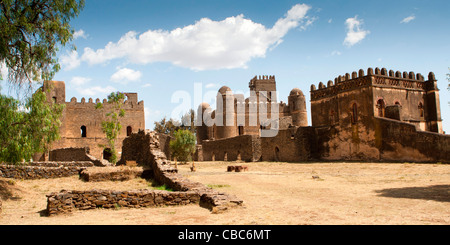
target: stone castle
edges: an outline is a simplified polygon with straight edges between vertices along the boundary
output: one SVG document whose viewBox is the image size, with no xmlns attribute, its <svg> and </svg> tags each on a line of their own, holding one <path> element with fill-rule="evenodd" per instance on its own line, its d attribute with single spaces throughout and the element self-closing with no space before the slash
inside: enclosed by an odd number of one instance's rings
<svg viewBox="0 0 450 245">
<path fill-rule="evenodd" d="M 224 86 L 219 89 L 216 100 L 217 107 L 214 111 L 207 103 L 200 104 L 197 111 L 197 148 L 196 159 L 200 161 L 281 161 L 292 162 L 315 161 L 379 161 L 450 162 L 450 135 L 443 134 L 439 97 L 439 92 L 434 74 L 430 72 L 426 80 L 420 73 L 402 72 L 376 68 L 368 68 L 340 76 L 323 84 L 311 85 L 310 97 L 312 126 L 308 126 L 308 117 L 305 95 L 298 87 L 291 90 L 286 103 L 282 101 L 278 102 L 275 76 L 256 76 L 249 81 L 250 97 L 244 98 L 244 94 L 234 94 L 229 87 Z M 82 98 L 80 103 L 73 97 L 69 103 L 65 101 L 65 83 L 56 81 L 44 82 L 44 89 L 51 88 L 47 93 L 48 101 L 65 104 L 60 131 L 61 138 L 54 143 L 49 153 L 38 156 L 35 160 L 52 160 L 51 153 L 62 148 L 88 148 L 87 153 L 99 159 L 108 159 L 109 155 L 101 145 L 106 145 L 106 138 L 101 128 L 101 123 L 109 106 L 104 98 L 104 109 L 95 109 L 95 105 L 101 101 Z M 125 93 L 127 99 L 123 102 L 126 116 L 121 118 L 122 130 L 116 142 L 116 147 L 120 158 L 123 141 L 132 134 L 145 129 L 144 101 L 138 101 L 137 93 Z M 74 150 L 60 153 L 66 155 Z M 168 149 L 162 149 L 168 154 Z"/>
<path fill-rule="evenodd" d="M 443 134 L 439 100 L 439 92 L 434 74 L 430 72 L 427 80 L 420 74 L 409 73 L 376 68 L 367 68 L 367 75 L 362 69 L 357 72 L 348 73 L 324 84 L 320 82 L 317 87 L 311 84 L 311 113 L 312 125 L 308 127 L 305 97 L 299 88 L 293 88 L 288 97 L 288 104 L 277 101 L 275 76 L 264 76 L 254 77 L 249 84 L 251 97 L 244 99 L 242 94 L 233 94 L 230 88 L 223 86 L 218 90 L 216 110 L 212 110 L 208 104 L 203 103 L 197 108 L 198 120 L 203 123 L 197 127 L 198 159 L 210 161 L 220 160 L 269 161 L 286 161 L 290 162 L 351 160 L 360 161 L 385 161 L 450 162 L 450 136 Z M 274 133 L 264 136 L 264 131 Z"/>
<path fill-rule="evenodd" d="M 56 159 L 51 159 L 52 150 L 63 148 L 88 148 L 87 153 L 98 159 L 104 159 L 109 160 L 110 154 L 100 145 L 107 145 L 107 141 L 100 124 L 105 120 L 105 115 L 111 106 L 108 104 L 106 98 L 101 101 L 97 98 L 94 102 L 90 97 L 87 102 L 83 97 L 79 103 L 75 97 L 71 98 L 70 102 L 66 102 L 65 89 L 65 83 L 61 81 L 48 81 L 44 83 L 43 87 L 47 94 L 47 100 L 56 103 L 66 104 L 61 118 L 62 124 L 60 128 L 60 139 L 53 143 L 49 153 L 45 153 L 35 157 L 38 160 L 58 160 Z M 122 126 L 122 128 L 115 144 L 119 159 L 123 140 L 128 136 L 139 131 L 145 129 L 144 101 L 138 101 L 137 93 L 125 93 L 126 99 L 123 103 L 123 108 L 125 111 L 125 117 L 119 119 Z M 96 109 L 96 103 L 103 103 L 103 109 Z"/>
</svg>

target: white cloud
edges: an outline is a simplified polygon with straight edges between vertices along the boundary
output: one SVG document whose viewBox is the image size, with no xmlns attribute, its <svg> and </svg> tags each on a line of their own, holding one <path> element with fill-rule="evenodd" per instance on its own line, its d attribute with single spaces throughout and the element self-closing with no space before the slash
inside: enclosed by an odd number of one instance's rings
<svg viewBox="0 0 450 245">
<path fill-rule="evenodd" d="M 74 32 L 73 37 L 75 39 L 81 38 L 86 39 L 88 35 L 84 32 L 85 31 L 81 29 L 79 30 Z"/>
<path fill-rule="evenodd" d="M 141 34 L 131 31 L 122 36 L 118 42 L 109 42 L 104 48 L 96 50 L 85 48 L 81 59 L 91 64 L 97 64 L 119 58 L 125 58 L 134 63 L 145 64 L 153 62 L 169 62 L 177 66 L 185 67 L 194 70 L 200 70 L 242 68 L 246 68 L 246 64 L 253 58 L 264 57 L 266 53 L 272 46 L 280 44 L 289 30 L 297 27 L 304 28 L 312 23 L 314 19 L 310 19 L 305 15 L 311 7 L 304 4 L 298 4 L 293 7 L 269 29 L 263 25 L 246 18 L 242 15 L 229 17 L 221 21 L 214 21 L 208 18 L 202 18 L 194 24 L 168 31 L 164 30 L 149 30 Z"/>
<path fill-rule="evenodd" d="M 331 52 L 331 54 L 332 56 L 337 55 L 338 56 L 342 54 L 340 51 L 335 50 Z"/>
<path fill-rule="evenodd" d="M 71 70 L 78 67 L 81 63 L 81 61 L 78 56 L 78 52 L 75 50 L 73 50 L 69 53 L 68 51 L 65 55 L 62 55 L 60 59 L 61 64 L 65 71 L 66 70 Z"/>
<path fill-rule="evenodd" d="M 414 15 L 413 15 L 406 17 L 399 23 L 408 23 L 416 18 L 415 17 Z"/>
<path fill-rule="evenodd" d="M 348 18 L 345 23 L 347 28 L 347 33 L 346 37 L 344 41 L 344 45 L 348 46 L 352 46 L 361 41 L 370 33 L 370 31 L 361 29 L 361 26 L 363 22 L 362 20 L 358 20 L 356 15 L 354 18 Z"/>
<path fill-rule="evenodd" d="M 209 83 L 205 85 L 205 88 L 212 88 L 220 86 L 219 85 L 215 83 Z"/>
<path fill-rule="evenodd" d="M 141 86 L 144 88 L 153 86 L 149 83 L 147 83 Z"/>
<path fill-rule="evenodd" d="M 75 77 L 72 78 L 70 82 L 71 83 L 77 86 L 81 86 L 91 81 L 92 80 L 91 78 L 75 76 Z"/>
<path fill-rule="evenodd" d="M 110 86 L 105 87 L 101 86 L 93 86 L 95 87 L 84 88 L 80 87 L 76 88 L 77 91 L 84 96 L 94 96 L 105 97 L 112 92 L 116 91 L 116 89 L 114 87 Z"/>
<path fill-rule="evenodd" d="M 118 68 L 118 70 L 111 76 L 110 80 L 114 82 L 123 83 L 125 84 L 131 81 L 137 81 L 141 78 L 142 74 L 140 71 L 136 71 L 132 69 L 126 68 Z"/>
</svg>

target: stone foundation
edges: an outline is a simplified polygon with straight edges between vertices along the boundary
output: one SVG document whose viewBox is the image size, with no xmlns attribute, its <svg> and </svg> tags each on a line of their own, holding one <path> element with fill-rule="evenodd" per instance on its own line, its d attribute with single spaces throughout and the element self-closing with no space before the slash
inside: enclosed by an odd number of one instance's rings
<svg viewBox="0 0 450 245">
<path fill-rule="evenodd" d="M 200 196 L 196 193 L 192 191 L 188 192 L 173 192 L 157 190 L 142 190 L 122 191 L 100 190 L 78 191 L 67 191 L 63 190 L 60 192 L 47 195 L 47 209 L 48 215 L 51 215 L 63 213 L 69 213 L 76 209 L 81 210 L 85 210 L 99 208 L 133 208 L 150 207 L 169 206 L 195 204 L 199 204 L 200 200 Z"/>
<path fill-rule="evenodd" d="M 80 172 L 80 178 L 84 181 L 96 182 L 97 181 L 123 181 L 132 179 L 138 177 L 142 177 L 144 170 L 140 167 L 131 167 L 121 166 L 119 167 L 100 167 L 86 168 Z"/>
<path fill-rule="evenodd" d="M 75 175 L 79 175 L 80 172 L 87 167 L 93 166 L 92 162 L 35 162 L 28 165 L 10 165 L 0 164 L 0 177 L 19 179 L 33 179 L 54 178 L 69 177 Z"/>
</svg>

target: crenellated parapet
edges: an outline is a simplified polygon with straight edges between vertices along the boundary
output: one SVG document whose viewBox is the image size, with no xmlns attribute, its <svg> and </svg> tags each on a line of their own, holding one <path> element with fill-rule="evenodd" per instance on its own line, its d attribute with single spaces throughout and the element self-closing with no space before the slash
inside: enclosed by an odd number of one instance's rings
<svg viewBox="0 0 450 245">
<path fill-rule="evenodd" d="M 102 101 L 98 98 L 95 99 L 95 103 L 92 98 L 89 98 L 86 102 L 86 98 L 82 97 L 80 101 L 78 102 L 76 97 L 72 97 L 70 101 L 71 102 L 66 102 L 66 105 L 70 107 L 88 107 L 92 106 L 93 108 L 96 104 L 100 103 L 107 107 L 109 106 L 105 97 Z M 127 99 L 123 101 L 123 109 L 140 109 L 144 108 L 144 103 L 145 102 L 141 101 L 138 102 L 137 97 L 137 93 L 125 93 Z"/>
<path fill-rule="evenodd" d="M 357 72 L 355 71 L 350 74 L 349 73 L 336 77 L 333 81 L 329 80 L 326 85 L 320 81 L 317 88 L 313 83 L 310 88 L 311 100 L 315 100 L 335 95 L 339 93 L 359 88 L 371 86 L 377 87 L 398 88 L 410 90 L 428 91 L 429 90 L 438 90 L 434 73 L 430 72 L 428 76 L 428 80 L 425 80 L 424 76 L 419 73 L 415 74 L 414 72 L 404 72 L 389 70 L 389 71 L 385 68 L 380 69 L 378 67 L 374 69 L 370 68 L 367 69 L 367 75 L 362 68 Z"/>
</svg>

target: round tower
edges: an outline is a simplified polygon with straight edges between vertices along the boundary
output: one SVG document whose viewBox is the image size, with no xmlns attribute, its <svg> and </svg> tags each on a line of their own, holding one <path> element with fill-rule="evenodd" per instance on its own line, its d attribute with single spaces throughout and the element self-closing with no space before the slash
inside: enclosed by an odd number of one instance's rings
<svg viewBox="0 0 450 245">
<path fill-rule="evenodd" d="M 288 105 L 292 120 L 294 126 L 308 126 L 307 114 L 306 107 L 306 101 L 305 97 L 303 93 L 300 89 L 296 88 L 292 89 L 288 97 Z"/>
<path fill-rule="evenodd" d="M 205 118 L 204 115 L 206 113 L 210 113 L 210 106 L 208 103 L 204 102 L 200 104 L 197 111 L 197 121 L 199 126 L 195 127 L 197 128 L 196 136 L 197 134 L 197 144 L 201 144 L 203 140 L 209 140 L 208 127 L 206 123 L 203 119 Z M 201 121 L 201 126 L 200 124 Z"/>
<path fill-rule="evenodd" d="M 235 109 L 234 102 L 235 104 L 234 96 L 230 88 L 226 86 L 222 86 L 219 90 L 217 96 L 217 101 L 216 99 L 217 106 L 215 116 L 215 122 L 217 130 L 216 135 L 216 139 L 230 138 L 236 136 L 236 132 L 237 128 L 235 124 L 235 116 L 236 118 L 234 107 Z"/>
</svg>

